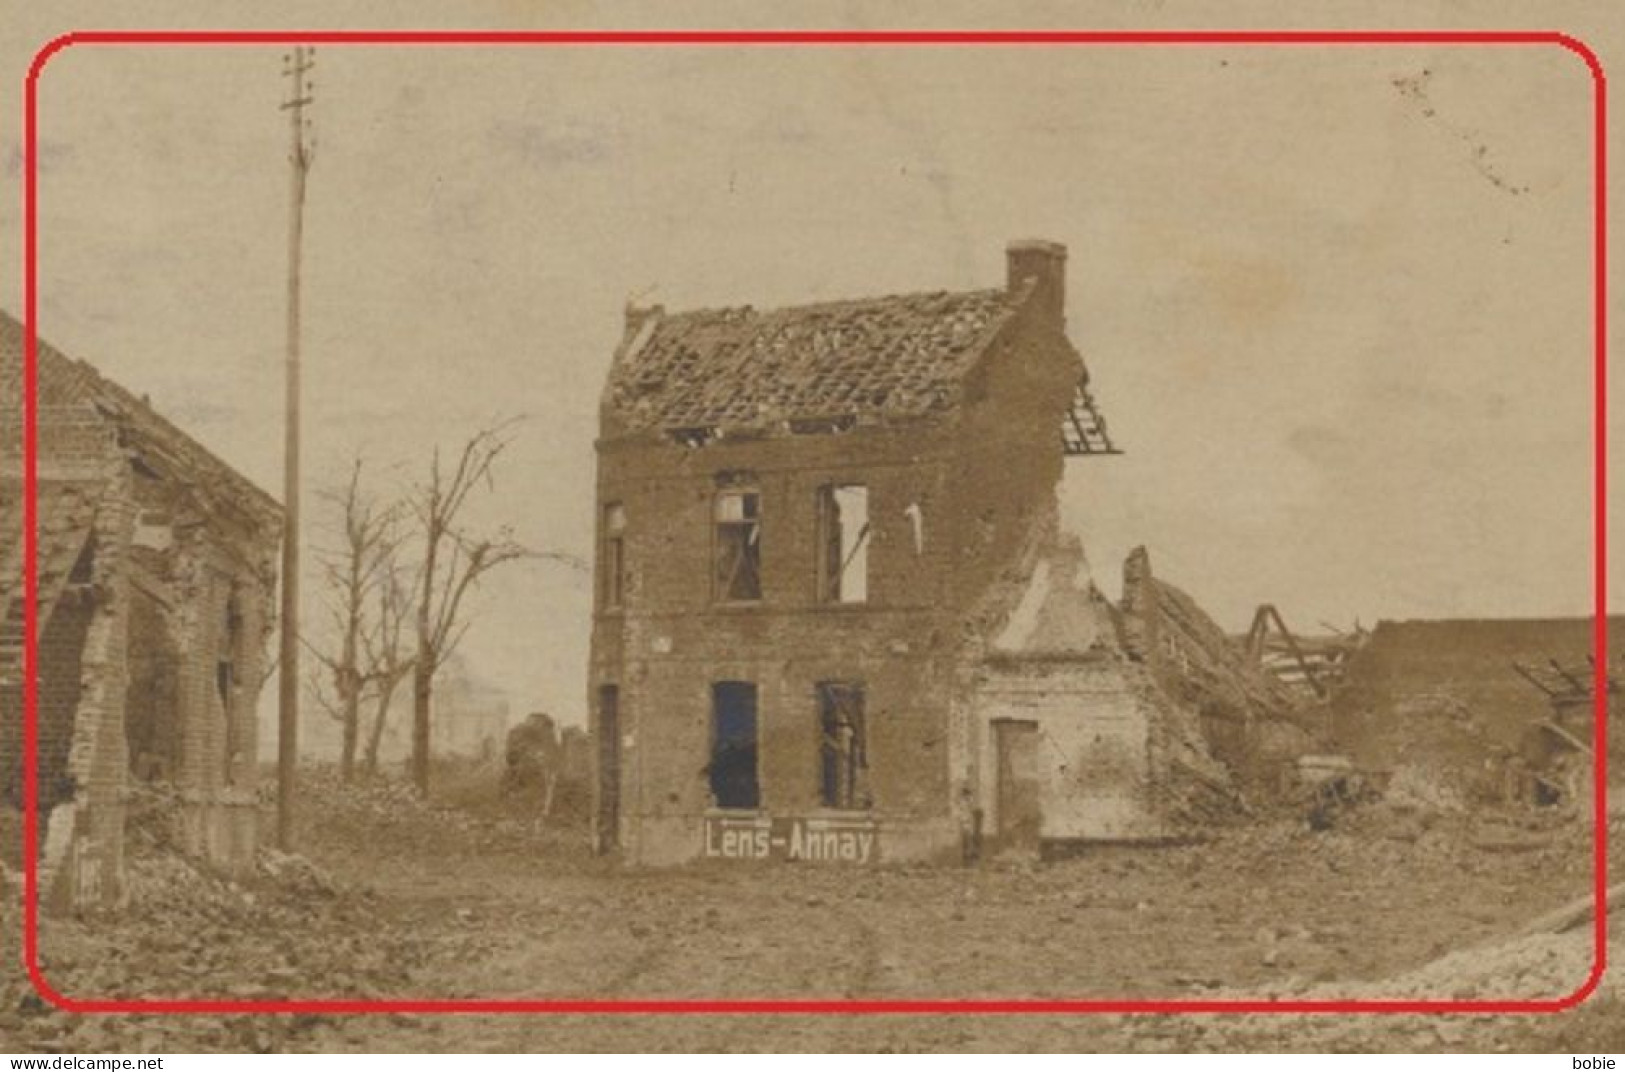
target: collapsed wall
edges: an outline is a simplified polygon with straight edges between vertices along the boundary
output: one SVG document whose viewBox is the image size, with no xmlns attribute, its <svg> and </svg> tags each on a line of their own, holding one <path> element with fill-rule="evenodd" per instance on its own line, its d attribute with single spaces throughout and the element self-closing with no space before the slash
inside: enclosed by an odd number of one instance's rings
<svg viewBox="0 0 1625 1072">
<path fill-rule="evenodd" d="M 1353 756 L 1361 766 L 1397 777 L 1417 792 L 1454 803 L 1588 803 L 1592 732 L 1589 681 L 1582 681 L 1579 704 L 1569 713 L 1554 712 L 1552 698 L 1536 688 L 1523 668 L 1547 669 L 1562 663 L 1574 664 L 1570 676 L 1588 678 L 1595 621 L 1579 617 L 1567 619 L 1385 621 L 1375 627 L 1367 644 L 1349 660 L 1345 687 L 1334 697 L 1331 710 L 1337 747 Z M 1573 751 L 1574 758 L 1558 765 L 1585 778 L 1553 777 L 1553 761 Z M 1625 617 L 1607 621 L 1610 636 L 1625 634 Z M 1610 735 L 1610 761 L 1618 762 L 1619 733 Z"/>
<path fill-rule="evenodd" d="M 120 464 L 109 430 L 84 413 L 50 411 L 41 416 L 40 445 L 51 457 L 40 465 L 36 504 L 38 830 L 42 886 L 52 903 L 87 907 L 118 904 L 122 898 L 124 799 L 123 707 L 127 680 L 124 651 L 128 636 L 121 566 L 134 516 L 129 499 L 129 467 Z M 23 700 L 22 481 L 9 473 L 0 480 L 0 504 L 5 540 L 0 590 L 3 600 L 4 644 L 0 651 L 0 707 L 6 729 L 0 737 L 0 767 L 6 804 L 20 809 L 25 799 Z"/>
<path fill-rule="evenodd" d="M 227 872 L 251 867 L 258 821 L 255 699 L 265 675 L 264 649 L 270 633 L 280 507 L 138 398 L 40 341 L 37 351 L 35 577 L 38 827 L 42 887 L 52 907 L 112 908 L 122 904 L 127 813 L 133 792 L 144 785 L 170 800 L 164 842 Z M 21 412 L 22 326 L 0 313 L 0 401 L 0 496 L 0 798 L 19 811 L 28 798 L 24 723 L 24 518 L 21 431 L 5 414 Z"/>
<path fill-rule="evenodd" d="M 1183 593 L 1152 578 L 1143 549 L 1130 558 L 1124 607 L 1114 607 L 1094 585 L 1081 543 L 1046 521 L 1037 525 L 1017 569 L 988 596 L 1003 613 L 982 612 L 987 627 L 967 660 L 964 687 L 978 772 L 975 809 L 981 831 L 995 843 L 1159 840 L 1184 836 L 1235 813 L 1238 783 L 1206 733 L 1220 714 L 1240 718 L 1249 726 L 1271 725 L 1279 698 L 1247 668 L 1240 652 Z"/>
<path fill-rule="evenodd" d="M 1124 566 L 1122 612 L 1123 644 L 1130 657 L 1148 668 L 1168 702 L 1194 714 L 1210 752 L 1234 775 L 1250 788 L 1278 784 L 1288 764 L 1314 748 L 1319 736 L 1297 691 L 1247 658 L 1244 650 L 1185 592 L 1153 575 L 1149 553 L 1142 546 L 1129 554 Z"/>
</svg>

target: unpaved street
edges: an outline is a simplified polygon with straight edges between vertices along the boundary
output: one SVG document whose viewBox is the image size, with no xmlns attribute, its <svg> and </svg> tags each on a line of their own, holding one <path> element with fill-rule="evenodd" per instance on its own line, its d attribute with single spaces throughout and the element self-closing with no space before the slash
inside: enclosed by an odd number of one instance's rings
<svg viewBox="0 0 1625 1072">
<path fill-rule="evenodd" d="M 241 888 L 199 875 L 158 851 L 136 862 L 136 901 L 126 918 L 97 925 L 53 920 L 44 935 L 49 974 L 65 992 L 82 996 L 676 998 L 1339 996 L 1413 996 L 1542 997 L 1573 989 L 1585 971 L 1584 931 L 1518 956 L 1480 958 L 1441 980 L 1425 966 L 1454 950 L 1489 947 L 1588 887 L 1587 831 L 1577 822 L 1370 811 L 1320 834 L 1287 818 L 1227 832 L 1202 845 L 1103 849 L 1060 863 L 993 861 L 972 869 L 707 866 L 632 874 L 587 854 L 579 834 L 536 830 L 525 822 L 421 805 L 401 791 L 344 791 L 320 778 L 307 798 L 304 859 L 265 855 L 261 881 Z M 1294 1018 L 1293 1023 L 1208 1017 L 861 1017 L 633 1016 L 72 1017 L 45 1009 L 16 985 L 6 991 L 0 1027 L 35 1049 L 345 1049 L 1178 1048 L 1249 1044 L 1290 1048 L 1412 1046 L 1559 1045 L 1553 1032 L 1603 1030 L 1595 1012 L 1540 1020 Z"/>
</svg>

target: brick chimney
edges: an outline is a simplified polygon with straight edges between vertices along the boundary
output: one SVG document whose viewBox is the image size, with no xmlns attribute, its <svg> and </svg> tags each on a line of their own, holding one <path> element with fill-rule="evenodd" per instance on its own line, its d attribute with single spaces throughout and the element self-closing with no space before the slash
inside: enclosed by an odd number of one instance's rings
<svg viewBox="0 0 1625 1072">
<path fill-rule="evenodd" d="M 1066 246 L 1052 241 L 1030 239 L 1012 241 L 1007 246 L 1007 289 L 1014 296 L 1031 280 L 1036 281 L 1033 301 L 1046 318 L 1051 319 L 1059 330 L 1065 330 L 1065 266 L 1067 254 Z"/>
</svg>

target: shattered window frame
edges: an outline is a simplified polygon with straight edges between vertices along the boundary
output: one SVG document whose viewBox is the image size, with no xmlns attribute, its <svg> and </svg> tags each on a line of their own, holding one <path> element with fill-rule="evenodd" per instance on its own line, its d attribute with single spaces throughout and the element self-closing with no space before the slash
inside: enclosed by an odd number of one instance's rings
<svg viewBox="0 0 1625 1072">
<path fill-rule="evenodd" d="M 713 595 L 716 602 L 726 604 L 755 604 L 762 600 L 761 549 L 761 495 L 757 488 L 740 486 L 719 490 L 714 498 L 712 519 L 714 548 Z"/>
<path fill-rule="evenodd" d="M 602 571 L 600 593 L 600 608 L 606 612 L 623 608 L 625 595 L 625 546 L 626 512 L 623 502 L 613 501 L 604 505 L 602 515 L 603 534 L 602 555 Z"/>
<path fill-rule="evenodd" d="M 868 485 L 859 483 L 831 483 L 818 488 L 817 513 L 818 532 L 817 601 L 824 604 L 843 605 L 858 605 L 869 602 L 868 584 L 869 578 L 868 560 L 872 530 Z M 843 517 L 842 502 L 843 492 L 862 506 L 861 524 L 856 516 L 851 520 L 859 526 L 848 542 L 849 526 Z"/>
<path fill-rule="evenodd" d="M 870 810 L 873 806 L 868 784 L 866 690 L 861 681 L 821 681 L 816 686 L 818 727 L 819 731 L 818 790 L 820 806 L 834 810 Z"/>
</svg>

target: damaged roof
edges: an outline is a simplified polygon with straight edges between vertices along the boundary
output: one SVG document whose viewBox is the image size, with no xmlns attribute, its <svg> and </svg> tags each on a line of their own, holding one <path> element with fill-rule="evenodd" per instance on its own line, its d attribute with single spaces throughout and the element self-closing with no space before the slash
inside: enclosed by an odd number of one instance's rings
<svg viewBox="0 0 1625 1072">
<path fill-rule="evenodd" d="M 791 422 L 861 420 L 867 417 L 915 417 L 952 409 L 958 403 L 962 381 L 1004 325 L 1014 316 L 1031 290 L 991 289 L 957 293 L 937 292 L 815 304 L 764 311 L 746 307 L 667 314 L 659 307 L 646 311 L 628 310 L 628 334 L 612 366 L 605 398 L 607 406 L 631 428 L 676 431 L 687 429 L 768 429 Z"/>
<path fill-rule="evenodd" d="M 100 374 L 93 366 L 69 357 L 39 338 L 37 349 L 37 401 L 42 410 L 51 407 L 82 407 L 94 413 L 117 430 L 119 442 L 152 469 L 183 482 L 210 500 L 230 502 L 262 525 L 275 525 L 281 514 L 281 504 L 158 413 L 145 400 Z M 24 325 L 6 312 L 0 310 L 0 424 L 22 415 Z"/>
</svg>

